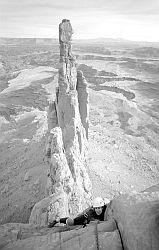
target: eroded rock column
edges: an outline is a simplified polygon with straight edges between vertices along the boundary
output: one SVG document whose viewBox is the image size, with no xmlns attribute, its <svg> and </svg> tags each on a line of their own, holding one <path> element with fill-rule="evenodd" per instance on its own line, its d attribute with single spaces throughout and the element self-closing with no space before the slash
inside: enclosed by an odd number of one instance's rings
<svg viewBox="0 0 159 250">
<path fill-rule="evenodd" d="M 61 194 L 64 199 L 65 213 L 73 216 L 75 215 L 90 205 L 91 193 L 92 189 L 90 180 L 86 169 L 87 163 L 86 159 L 87 151 L 88 123 L 88 98 L 87 83 L 81 71 L 77 72 L 75 59 L 72 53 L 71 42 L 73 30 L 69 20 L 63 19 L 59 26 L 60 59 L 59 66 L 58 88 L 56 94 L 56 99 L 51 108 L 52 112 L 48 117 L 49 118 L 48 122 L 51 122 L 50 129 L 54 128 L 51 130 L 52 142 L 50 145 L 50 175 L 52 186 L 49 190 L 52 190 L 53 198 L 50 205 L 51 213 L 54 217 L 57 213 L 61 214 L 54 206 L 56 197 Z M 58 124 L 58 128 L 56 127 L 56 123 Z"/>
<path fill-rule="evenodd" d="M 87 136 L 88 130 L 86 132 L 86 126 L 84 127 L 82 123 L 84 116 L 89 116 L 86 113 L 87 108 L 84 108 L 84 106 L 87 107 L 88 103 L 88 97 L 84 100 L 80 86 L 83 86 L 85 91 L 86 87 L 86 81 L 81 85 L 83 78 L 78 79 L 75 59 L 72 53 L 71 42 L 73 30 L 69 20 L 64 19 L 59 26 L 60 59 L 59 78 L 59 84 L 57 102 L 57 108 L 58 124 L 62 130 L 63 142 L 65 153 L 67 161 L 74 183 L 72 192 L 69 198 L 69 205 L 70 213 L 74 214 L 80 211 L 85 208 L 89 204 L 91 196 L 91 183 L 88 176 L 86 169 Z M 83 110 L 82 108 L 80 113 L 80 106 L 83 106 Z M 83 104 L 81 102 L 83 97 Z"/>
<path fill-rule="evenodd" d="M 49 207 L 48 212 L 48 220 L 51 221 L 57 217 L 74 216 L 85 209 L 91 204 L 92 188 L 90 180 L 87 171 L 87 148 L 88 126 L 88 98 L 87 83 L 81 71 L 77 72 L 75 59 L 72 53 L 71 42 L 73 30 L 69 20 L 63 19 L 59 26 L 59 32 L 60 54 L 59 66 L 58 87 L 56 91 L 56 100 L 50 104 L 48 115 L 48 140 L 46 148 L 46 156 L 49 167 L 47 190 L 48 198 L 35 205 L 30 218 L 30 222 L 34 224 L 45 224 L 45 216 L 46 206 Z"/>
</svg>

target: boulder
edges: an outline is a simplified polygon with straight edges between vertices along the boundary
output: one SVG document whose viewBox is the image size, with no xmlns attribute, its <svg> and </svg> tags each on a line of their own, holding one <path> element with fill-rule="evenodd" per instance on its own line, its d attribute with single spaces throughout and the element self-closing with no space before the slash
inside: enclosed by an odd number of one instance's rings
<svg viewBox="0 0 159 250">
<path fill-rule="evenodd" d="M 129 195 L 122 195 L 114 199 L 107 210 L 106 219 L 110 218 L 114 218 L 116 221 L 122 238 L 123 244 L 125 250 L 159 250 L 159 192 L 155 192 L 153 193 L 141 193 Z"/>
<path fill-rule="evenodd" d="M 39 226 L 47 226 L 48 224 L 48 222 L 52 222 L 56 217 L 64 217 L 69 216 L 68 209 L 68 201 L 66 193 L 62 191 L 59 191 L 59 193 L 55 193 L 45 198 L 39 202 L 34 205 L 36 206 L 34 206 L 29 219 L 29 224 L 31 224 Z"/>
<path fill-rule="evenodd" d="M 48 221 L 48 217 L 47 219 L 48 213 L 48 208 L 50 203 L 52 199 L 52 196 L 49 196 L 47 197 L 35 204 L 35 206 L 33 208 L 30 216 L 29 221 L 30 224 L 42 226 L 47 225 Z"/>
</svg>

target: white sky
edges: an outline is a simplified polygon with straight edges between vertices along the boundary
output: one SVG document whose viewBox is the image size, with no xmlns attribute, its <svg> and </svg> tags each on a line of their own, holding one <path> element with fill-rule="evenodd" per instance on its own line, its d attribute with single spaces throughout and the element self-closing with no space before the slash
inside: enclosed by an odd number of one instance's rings
<svg viewBox="0 0 159 250">
<path fill-rule="evenodd" d="M 74 30 L 73 39 L 78 38 L 95 38 L 99 37 L 122 38 L 133 40 L 155 41 L 159 41 L 159 0 L 0 0 L 0 37 L 49 37 L 53 38 L 58 37 L 58 26 L 62 19 L 66 18 L 70 20 Z"/>
</svg>

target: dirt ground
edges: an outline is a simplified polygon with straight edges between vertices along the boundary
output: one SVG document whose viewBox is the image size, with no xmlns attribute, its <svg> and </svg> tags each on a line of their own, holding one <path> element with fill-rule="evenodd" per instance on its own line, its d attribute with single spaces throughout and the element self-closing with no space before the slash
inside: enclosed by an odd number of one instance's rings
<svg viewBox="0 0 159 250">
<path fill-rule="evenodd" d="M 154 148 L 149 144 L 147 144 L 144 138 L 126 134 L 121 127 L 121 123 L 119 121 L 118 116 L 115 116 L 115 109 L 119 107 L 115 107 L 116 103 L 116 97 L 104 91 L 101 93 L 90 90 L 90 118 L 89 141 L 89 157 L 88 161 L 89 171 L 93 185 L 93 192 L 94 196 L 100 195 L 104 197 L 107 196 L 111 199 L 116 195 L 124 193 L 132 193 L 141 191 L 157 183 L 158 181 L 158 165 L 159 163 L 158 150 Z"/>
</svg>

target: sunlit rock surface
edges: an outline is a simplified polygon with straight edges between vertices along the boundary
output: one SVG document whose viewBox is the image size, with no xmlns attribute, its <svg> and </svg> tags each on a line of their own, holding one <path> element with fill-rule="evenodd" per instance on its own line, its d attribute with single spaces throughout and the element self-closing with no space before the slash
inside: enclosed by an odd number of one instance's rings
<svg viewBox="0 0 159 250">
<path fill-rule="evenodd" d="M 66 99 L 75 88 L 78 93 L 73 99 L 79 106 L 79 110 L 74 108 L 68 110 L 76 114 L 85 129 L 86 136 L 88 136 L 85 124 L 87 119 L 83 111 L 87 112 L 87 107 L 82 100 L 87 99 L 87 93 L 83 92 L 81 97 L 78 92 L 85 90 L 78 86 L 81 78 L 85 86 L 85 80 L 75 68 L 76 64 L 67 37 L 71 40 L 72 29 L 68 20 L 64 20 L 60 26 L 61 30 L 67 31 L 66 27 L 70 29 L 69 35 L 61 37 L 61 59 L 59 64 L 58 53 L 54 54 L 52 44 L 50 51 L 36 51 L 40 48 L 24 47 L 8 47 L 6 52 L 16 55 L 7 57 L 5 52 L 1 67 L 0 80 L 1 101 L 0 108 L 0 149 L 1 181 L 0 222 L 4 223 L 9 221 L 27 223 L 32 207 L 36 203 L 34 207 L 28 224 L 6 224 L 0 227 L 0 248 L 4 249 L 41 249 L 52 248 L 56 249 L 73 247 L 86 249 L 90 247 L 105 249 L 110 246 L 111 250 L 116 243 L 120 250 L 119 232 L 112 226 L 112 232 L 102 229 L 97 235 L 95 224 L 91 232 L 90 225 L 83 229 L 69 231 L 74 228 L 58 227 L 50 229 L 45 226 L 48 221 L 48 210 L 49 204 L 53 210 L 50 214 L 52 220 L 57 215 L 66 215 L 69 211 L 69 198 L 73 192 L 66 192 L 65 178 L 62 173 L 69 170 L 72 177 L 69 187 L 74 187 L 75 181 L 68 161 L 66 155 L 67 143 L 73 145 L 62 131 L 68 131 L 63 124 L 63 113 L 67 108 L 61 109 L 61 126 L 58 122 L 58 100 L 60 88 L 55 91 L 56 81 L 61 79 L 61 92 L 67 93 Z M 142 190 L 151 193 L 158 190 L 159 143 L 158 136 L 158 60 L 149 57 L 146 48 L 143 54 L 141 46 L 133 54 L 133 47 L 127 48 L 123 45 L 123 49 L 119 50 L 117 43 L 117 47 L 110 48 L 110 54 L 106 50 L 105 45 L 79 45 L 78 54 L 82 50 L 92 53 L 96 51 L 99 55 L 83 55 L 77 63 L 82 63 L 80 68 L 89 83 L 90 109 L 90 118 L 89 141 L 90 145 L 89 166 L 89 172 L 93 185 L 93 195 L 107 196 L 111 199 L 122 193 L 135 193 Z M 128 245 L 123 248 L 134 249 L 134 243 L 137 249 L 156 249 L 156 235 L 153 230 L 158 233 L 158 206 L 152 199 L 146 200 L 141 204 L 136 205 L 137 193 L 134 198 L 125 195 L 123 201 L 119 197 L 112 201 L 114 211 L 109 218 L 116 218 L 117 225 L 123 238 L 121 242 Z M 46 133 L 57 127 L 53 132 L 49 134 L 46 149 L 46 163 L 43 162 L 43 152 Z M 53 138 L 59 143 L 58 152 L 54 151 Z M 49 108 L 48 125 L 46 121 L 48 102 L 51 102 Z M 65 158 L 67 162 L 64 167 L 58 158 Z M 54 170 L 58 177 L 55 183 L 53 177 Z M 62 75 L 57 75 L 57 64 L 61 71 Z M 47 181 L 47 197 L 43 192 Z M 64 118 L 69 123 L 70 116 Z M 72 127 L 78 123 L 71 121 Z M 77 146 L 71 148 L 74 153 Z M 154 50 L 155 58 L 158 52 Z M 140 197 L 146 197 L 146 192 Z M 140 218 L 138 218 L 137 211 L 139 211 Z M 76 199 L 72 206 L 77 204 Z M 67 62 L 69 67 L 64 67 Z M 77 143 L 77 138 L 72 141 Z M 137 230 L 142 230 L 136 235 Z M 141 57 L 145 52 L 145 58 Z M 78 102 L 74 99 L 78 96 Z M 66 104 L 70 102 L 64 99 Z M 73 135 L 77 130 L 73 129 Z M 131 215 L 127 215 L 130 209 Z M 151 209 L 145 210 L 152 205 Z M 149 230 L 147 224 L 142 221 L 148 222 Z"/>
<path fill-rule="evenodd" d="M 71 227 L 56 227 L 51 229 L 45 228 L 37 228 L 33 226 L 29 225 L 21 224 L 7 224 L 0 227 L 0 238 L 1 242 L 1 246 L 3 250 L 22 250 L 33 250 L 31 249 L 39 250 L 39 249 L 43 250 L 47 249 L 50 250 L 52 249 L 57 250 L 64 249 L 71 250 L 75 249 L 79 250 L 83 250 L 87 249 L 94 250 L 98 249 L 103 250 L 122 250 L 122 247 L 119 233 L 113 220 L 108 221 L 110 222 L 105 222 L 98 224 L 95 222 L 91 224 L 85 228 L 81 228 L 81 226 Z M 1 233 L 2 229 L 4 233 Z"/>
<path fill-rule="evenodd" d="M 54 194 L 48 210 L 48 220 L 50 221 L 54 219 L 58 216 L 62 217 L 67 216 L 74 216 L 89 206 L 91 201 L 91 183 L 86 168 L 88 128 L 88 98 L 87 83 L 82 73 L 77 71 L 75 60 L 71 51 L 71 44 L 72 28 L 69 20 L 64 19 L 59 27 L 60 57 L 59 70 L 58 87 L 56 91 L 56 100 L 49 105 L 48 118 L 48 124 L 49 134 L 46 149 L 46 157 L 49 167 L 47 194 Z M 36 205 L 31 215 L 30 222 L 38 224 L 39 219 L 35 219 L 36 215 Z M 43 220 L 40 219 L 41 223 L 43 224 Z M 46 207 L 41 210 L 46 210 Z M 43 216 L 42 212 L 40 216 Z"/>
<path fill-rule="evenodd" d="M 75 60 L 71 52 L 71 42 L 72 28 L 69 20 L 63 20 L 60 26 L 59 34 L 60 38 L 59 40 L 60 44 L 60 63 L 57 95 L 55 103 L 56 105 L 57 118 L 59 129 L 56 129 L 57 138 L 61 135 L 61 139 L 57 142 L 56 146 L 52 144 L 51 152 L 50 173 L 53 183 L 53 188 L 55 193 L 62 192 L 57 190 L 61 186 L 62 190 L 66 193 L 68 201 L 68 209 L 65 205 L 68 214 L 74 215 L 88 206 L 91 198 L 91 184 L 86 169 L 87 138 L 86 133 L 88 136 L 88 127 L 86 127 L 86 122 L 88 118 L 88 94 L 86 91 L 87 84 L 82 77 L 79 79 L 77 76 L 77 72 Z M 54 147 L 59 147 L 63 156 L 59 157 L 59 161 L 54 153 Z M 78 90 L 83 83 L 84 88 L 85 97 L 82 97 L 82 90 Z M 60 164 L 65 169 L 62 175 Z M 59 177 L 60 175 L 64 177 L 60 181 Z M 59 169 L 59 176 L 55 169 Z M 55 132 L 52 129 L 53 138 Z M 80 103 L 83 98 L 83 104 Z"/>
<path fill-rule="evenodd" d="M 148 193 L 140 193 L 132 195 L 123 195 L 116 198 L 111 202 L 109 209 L 107 213 L 107 219 L 111 218 L 113 217 L 116 221 L 123 241 L 124 249 L 129 250 L 158 250 L 159 248 L 159 192 Z"/>
</svg>

